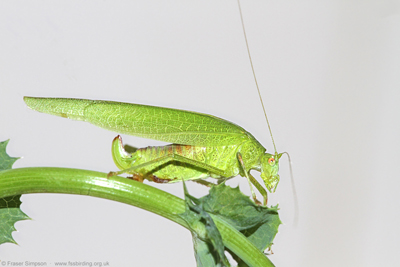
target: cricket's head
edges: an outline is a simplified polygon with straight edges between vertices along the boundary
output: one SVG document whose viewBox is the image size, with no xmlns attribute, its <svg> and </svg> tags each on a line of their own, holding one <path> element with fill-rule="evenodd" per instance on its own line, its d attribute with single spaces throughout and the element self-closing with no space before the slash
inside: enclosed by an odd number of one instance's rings
<svg viewBox="0 0 400 267">
<path fill-rule="evenodd" d="M 265 153 L 261 160 L 261 177 L 264 181 L 265 185 L 269 192 L 275 192 L 277 186 L 279 182 L 280 178 L 278 174 L 279 168 L 279 159 L 281 158 L 282 154 L 283 153 L 279 154 L 278 153 L 274 154 Z"/>
</svg>

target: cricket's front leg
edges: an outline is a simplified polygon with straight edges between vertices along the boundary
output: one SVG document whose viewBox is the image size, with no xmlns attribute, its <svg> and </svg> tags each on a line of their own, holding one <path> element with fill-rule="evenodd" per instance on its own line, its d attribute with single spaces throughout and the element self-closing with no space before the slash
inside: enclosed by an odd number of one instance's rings
<svg viewBox="0 0 400 267">
<path fill-rule="evenodd" d="M 267 205 L 268 197 L 266 190 L 262 187 L 262 186 L 249 172 L 246 168 L 241 155 L 239 151 L 237 154 L 237 158 L 247 179 L 248 180 L 252 195 L 253 199 L 256 204 L 261 205 L 261 203 L 261 202 L 257 200 L 256 195 L 253 189 L 252 184 L 256 187 L 263 197 L 263 203 L 262 203 L 265 207 Z"/>
</svg>

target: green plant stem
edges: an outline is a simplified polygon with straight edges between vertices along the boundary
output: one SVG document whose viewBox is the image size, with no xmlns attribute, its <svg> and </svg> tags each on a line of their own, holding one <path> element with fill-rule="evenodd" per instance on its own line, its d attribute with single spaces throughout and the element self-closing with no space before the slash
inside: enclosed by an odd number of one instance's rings
<svg viewBox="0 0 400 267">
<path fill-rule="evenodd" d="M 108 199 L 132 205 L 144 209 L 162 216 L 188 228 L 187 223 L 178 215 L 185 212 L 185 205 L 184 200 L 158 189 L 145 184 L 122 177 L 115 176 L 108 178 L 106 173 L 86 170 L 65 168 L 39 167 L 34 167 L 30 168 L 22 168 L 0 171 L 0 198 L 14 195 L 36 193 L 60 193 L 86 195 Z M 212 216 L 215 223 L 220 232 L 223 239 L 224 245 L 232 251 L 250 266 L 274 266 L 265 255 L 261 252 L 239 232 L 227 223 L 215 216 Z"/>
</svg>

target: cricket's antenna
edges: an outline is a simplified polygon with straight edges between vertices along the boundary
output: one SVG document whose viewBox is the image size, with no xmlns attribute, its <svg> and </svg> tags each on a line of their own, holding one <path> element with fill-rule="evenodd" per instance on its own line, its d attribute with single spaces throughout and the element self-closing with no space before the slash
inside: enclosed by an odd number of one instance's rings
<svg viewBox="0 0 400 267">
<path fill-rule="evenodd" d="M 288 152 L 284 152 L 281 154 L 286 154 L 288 158 L 289 164 L 290 176 L 291 180 L 292 188 L 294 203 L 294 210 L 295 208 L 294 214 L 294 218 L 293 222 L 294 226 L 297 226 L 298 221 L 299 213 L 298 201 L 297 194 L 294 181 L 292 168 L 292 164 L 290 156 Z"/>
<path fill-rule="evenodd" d="M 263 110 L 266 120 L 268 126 L 272 141 L 275 150 L 275 154 L 277 154 L 276 146 L 274 141 L 271 129 L 266 112 L 263 102 L 262 98 L 258 84 L 255 72 L 253 65 L 249 47 L 246 33 L 241 9 L 240 0 L 237 0 L 238 4 L 241 21 L 243 32 L 246 44 L 248 54 L 255 82 L 259 96 L 262 106 Z"/>
</svg>

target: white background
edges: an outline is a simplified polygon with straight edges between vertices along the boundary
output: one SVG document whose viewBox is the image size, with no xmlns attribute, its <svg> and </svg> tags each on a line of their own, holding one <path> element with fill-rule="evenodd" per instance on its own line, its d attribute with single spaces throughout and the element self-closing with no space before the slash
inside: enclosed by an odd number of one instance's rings
<svg viewBox="0 0 400 267">
<path fill-rule="evenodd" d="M 281 181 L 275 194 L 270 196 L 270 204 L 280 203 L 282 222 L 270 259 L 278 266 L 396 266 L 398 262 L 399 225 L 400 153 L 400 3 L 394 0 L 366 1 L 246 1 L 242 3 L 244 19 L 256 71 L 278 150 L 291 153 L 301 215 L 297 227 L 292 224 L 294 209 L 287 159 L 281 159 Z M 11 138 L 7 152 L 13 156 L 24 156 L 13 166 L 57 166 L 89 169 L 107 172 L 116 169 L 111 159 L 110 144 L 116 134 L 85 123 L 72 121 L 31 111 L 24 104 L 22 96 L 72 97 L 121 101 L 179 108 L 212 114 L 237 123 L 252 133 L 269 151 L 273 149 L 254 83 L 248 60 L 236 1 L 7 1 L 1 0 L 0 8 L 0 140 Z M 6 244 L 0 245 L 0 260 L 28 261 L 109 261 L 112 266 L 195 266 L 190 232 L 161 217 L 130 206 L 105 200 L 75 195 L 33 194 L 22 196 L 22 208 L 34 221 L 17 222 L 13 236 L 20 245 Z M 123 136 L 125 142 L 138 147 L 161 144 L 154 141 L 127 136 Z M 153 185 L 182 197 L 182 184 Z M 191 183 L 189 191 L 199 197 L 207 191 L 202 186 Z M 243 191 L 248 192 L 247 181 L 239 177 L 232 180 L 231 185 L 240 184 Z"/>
</svg>

